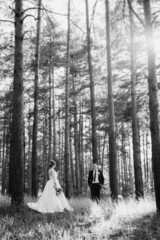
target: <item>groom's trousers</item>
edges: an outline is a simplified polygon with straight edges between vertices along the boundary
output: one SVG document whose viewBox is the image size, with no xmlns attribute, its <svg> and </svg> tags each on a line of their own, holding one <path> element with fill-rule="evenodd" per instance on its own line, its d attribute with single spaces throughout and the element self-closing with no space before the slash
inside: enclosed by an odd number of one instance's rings
<svg viewBox="0 0 160 240">
<path fill-rule="evenodd" d="M 99 183 L 93 183 L 91 186 L 91 196 L 92 200 L 96 200 L 97 201 L 98 200 L 99 202 L 100 198 L 100 194 L 101 186 Z"/>
</svg>

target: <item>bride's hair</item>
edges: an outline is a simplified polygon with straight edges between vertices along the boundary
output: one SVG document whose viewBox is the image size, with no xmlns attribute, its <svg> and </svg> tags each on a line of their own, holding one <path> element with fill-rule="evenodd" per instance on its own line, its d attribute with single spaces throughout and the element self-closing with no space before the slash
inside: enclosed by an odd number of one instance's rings
<svg viewBox="0 0 160 240">
<path fill-rule="evenodd" d="M 51 168 L 54 166 L 56 166 L 56 162 L 53 160 L 51 160 L 48 167 Z"/>
</svg>

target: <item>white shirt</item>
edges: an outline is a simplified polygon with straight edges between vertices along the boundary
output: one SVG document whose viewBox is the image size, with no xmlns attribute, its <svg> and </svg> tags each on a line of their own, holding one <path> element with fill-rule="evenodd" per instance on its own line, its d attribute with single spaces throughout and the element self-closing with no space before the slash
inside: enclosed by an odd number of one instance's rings
<svg viewBox="0 0 160 240">
<path fill-rule="evenodd" d="M 93 179 L 92 183 L 99 183 L 99 181 L 98 177 L 99 173 L 98 170 L 94 170 L 93 173 Z M 96 178 L 95 178 L 95 174 L 96 174 Z M 95 180 L 94 182 L 94 177 L 95 179 Z"/>
</svg>

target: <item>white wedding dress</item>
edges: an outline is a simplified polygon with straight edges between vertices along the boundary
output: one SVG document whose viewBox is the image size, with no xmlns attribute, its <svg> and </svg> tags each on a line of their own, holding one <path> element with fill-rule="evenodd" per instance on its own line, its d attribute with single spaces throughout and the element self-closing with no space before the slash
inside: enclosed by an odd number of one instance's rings
<svg viewBox="0 0 160 240">
<path fill-rule="evenodd" d="M 56 192 L 56 188 L 61 188 L 60 184 L 57 177 L 57 172 L 53 169 L 55 168 L 51 168 L 50 170 L 49 168 L 49 179 L 46 184 L 42 194 L 38 201 L 35 203 L 36 202 L 27 203 L 28 207 L 36 211 L 43 213 L 48 213 L 63 212 L 64 210 L 65 209 L 69 211 L 73 211 L 73 209 L 69 204 L 63 192 L 63 190 L 57 197 Z"/>
</svg>

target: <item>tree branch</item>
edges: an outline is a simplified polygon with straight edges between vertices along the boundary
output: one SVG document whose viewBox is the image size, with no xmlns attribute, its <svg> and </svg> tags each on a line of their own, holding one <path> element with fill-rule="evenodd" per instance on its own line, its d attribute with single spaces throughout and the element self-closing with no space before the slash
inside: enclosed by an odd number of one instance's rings
<svg viewBox="0 0 160 240">
<path fill-rule="evenodd" d="M 141 18 L 140 18 L 133 8 L 131 2 L 131 0 L 127 0 L 128 4 L 130 9 L 134 14 L 142 25 L 144 28 L 145 25 Z"/>
<path fill-rule="evenodd" d="M 35 16 L 31 15 L 32 14 L 28 14 L 24 16 L 22 20 L 23 22 L 24 20 L 24 19 L 28 17 L 32 17 L 36 20 Z"/>
<path fill-rule="evenodd" d="M 90 26 L 90 30 L 91 28 L 92 23 L 95 13 L 97 4 L 99 0 L 97 0 L 94 5 L 93 7 L 92 18 L 91 16 Z"/>
<path fill-rule="evenodd" d="M 71 23 L 77 27 L 77 28 L 83 32 L 84 35 L 85 33 L 82 28 L 81 28 L 74 22 L 70 19 Z"/>
<path fill-rule="evenodd" d="M 0 22 L 4 22 L 13 23 L 14 25 L 14 21 L 8 20 L 6 20 L 0 19 Z"/>
<path fill-rule="evenodd" d="M 44 7 L 40 8 L 40 10 L 44 10 L 50 13 L 57 14 L 55 15 L 67 16 L 67 14 L 63 14 L 55 12 L 52 11 L 47 9 L 43 6 Z M 23 11 L 23 13 L 24 13 L 30 10 L 36 10 L 39 8 L 34 7 L 32 8 L 28 8 Z"/>
<path fill-rule="evenodd" d="M 15 12 L 15 8 L 14 10 L 10 5 L 9 8 L 14 12 Z"/>
<path fill-rule="evenodd" d="M 39 8 L 34 7 L 32 8 L 28 8 L 23 11 L 23 13 L 24 13 L 30 10 L 37 10 Z M 41 10 L 43 10 L 42 8 Z"/>
<path fill-rule="evenodd" d="M 52 11 L 47 9 L 43 6 L 43 10 L 47 11 L 47 12 L 51 13 L 62 16 L 67 16 L 67 14 L 63 14 L 55 12 Z"/>
<path fill-rule="evenodd" d="M 32 31 L 31 30 L 28 30 L 23 33 L 23 39 L 26 33 L 27 35 L 27 33 Z"/>
</svg>

